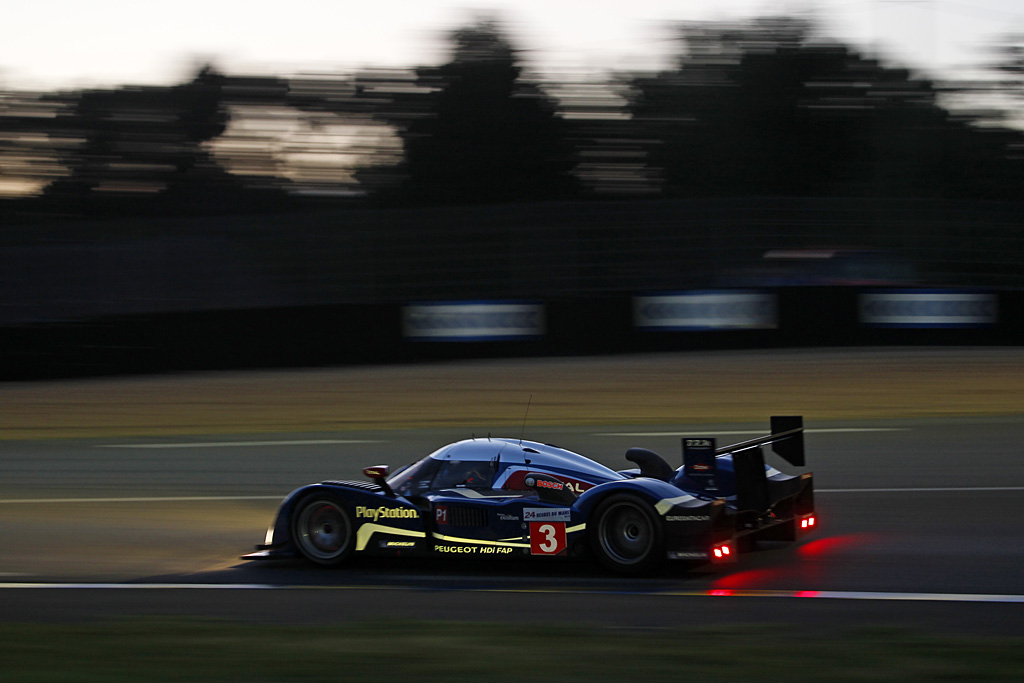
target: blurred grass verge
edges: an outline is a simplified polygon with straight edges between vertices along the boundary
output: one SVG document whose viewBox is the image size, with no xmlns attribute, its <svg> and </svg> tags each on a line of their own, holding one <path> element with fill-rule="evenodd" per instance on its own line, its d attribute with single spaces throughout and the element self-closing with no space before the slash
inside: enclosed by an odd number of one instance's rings
<svg viewBox="0 0 1024 683">
<path fill-rule="evenodd" d="M 521 425 L 528 401 L 530 425 L 675 424 L 762 421 L 770 414 L 803 414 L 808 421 L 823 420 L 1019 415 L 1024 413 L 1024 349 L 1013 347 L 956 348 L 904 347 L 664 353 L 607 357 L 506 359 L 403 365 L 220 373 L 1 384 L 0 439 L 335 431 L 474 425 L 487 429 Z"/>
<path fill-rule="evenodd" d="M 794 637 L 789 628 L 758 625 L 719 628 L 627 630 L 564 626 L 389 621 L 327 626 L 264 625 L 191 619 L 145 619 L 100 623 L 54 624 L 0 624 L 0 681 L 294 681 L 305 680 L 442 681 L 660 681 L 697 680 L 762 681 L 772 679 L 792 681 L 927 681 L 940 680 L 1019 681 L 1024 673 L 1024 637 L 997 639 L 928 635 L 896 629 L 867 629 Z"/>
</svg>

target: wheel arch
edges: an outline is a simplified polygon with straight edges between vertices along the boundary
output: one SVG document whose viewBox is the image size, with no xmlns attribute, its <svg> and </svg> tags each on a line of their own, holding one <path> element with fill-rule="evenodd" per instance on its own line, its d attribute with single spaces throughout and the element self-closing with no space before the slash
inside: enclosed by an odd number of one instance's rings
<svg viewBox="0 0 1024 683">
<path fill-rule="evenodd" d="M 657 509 L 658 503 L 663 500 L 689 495 L 685 492 L 664 482 L 658 480 L 643 478 L 618 480 L 595 486 L 581 494 L 573 506 L 588 520 L 593 512 L 607 497 L 621 493 L 630 493 L 647 502 L 659 517 L 663 516 Z"/>
<path fill-rule="evenodd" d="M 316 564 L 331 566 L 343 564 L 350 560 L 356 551 L 358 525 L 350 500 L 334 487 L 321 486 L 309 488 L 296 498 L 289 520 L 289 527 L 293 546 L 301 556 Z"/>
<path fill-rule="evenodd" d="M 294 490 L 285 497 L 280 504 L 271 528 L 273 534 L 268 534 L 267 545 L 276 549 L 298 551 L 293 532 L 294 516 L 299 505 L 311 497 L 318 495 L 332 496 L 344 504 L 348 513 L 355 519 L 355 507 L 360 504 L 378 504 L 383 497 L 381 494 L 352 489 L 328 482 L 305 485 Z"/>
<path fill-rule="evenodd" d="M 648 497 L 635 488 L 619 488 L 601 498 L 592 512 L 587 525 L 587 542 L 590 553 L 594 560 L 608 570 L 618 575 L 633 576 L 648 574 L 665 562 L 666 532 L 664 520 Z"/>
</svg>

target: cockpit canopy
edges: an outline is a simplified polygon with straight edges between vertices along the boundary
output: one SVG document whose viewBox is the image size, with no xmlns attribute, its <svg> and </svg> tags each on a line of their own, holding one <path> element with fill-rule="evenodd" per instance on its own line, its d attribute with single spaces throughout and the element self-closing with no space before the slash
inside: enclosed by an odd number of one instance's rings
<svg viewBox="0 0 1024 683">
<path fill-rule="evenodd" d="M 539 443 L 509 439 L 486 438 L 460 441 L 441 448 L 408 467 L 401 469 L 388 479 L 388 484 L 399 496 L 414 496 L 449 488 L 505 488 L 513 473 L 531 470 L 566 476 L 594 484 L 622 478 L 618 473 L 585 457 L 567 450 Z"/>
<path fill-rule="evenodd" d="M 473 488 L 490 488 L 494 479 L 496 463 L 455 460 L 440 460 L 428 457 L 398 472 L 387 481 L 390 486 L 399 496 L 415 496 L 429 491 L 460 487 Z"/>
</svg>

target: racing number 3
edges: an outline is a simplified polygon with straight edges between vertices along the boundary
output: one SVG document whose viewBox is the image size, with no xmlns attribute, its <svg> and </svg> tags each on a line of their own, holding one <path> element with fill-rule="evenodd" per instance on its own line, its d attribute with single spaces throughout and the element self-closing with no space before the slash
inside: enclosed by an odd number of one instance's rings
<svg viewBox="0 0 1024 683">
<path fill-rule="evenodd" d="M 567 546 L 566 535 L 566 528 L 564 523 L 546 522 L 531 522 L 529 527 L 531 548 L 531 555 L 557 555 L 565 552 Z"/>
</svg>

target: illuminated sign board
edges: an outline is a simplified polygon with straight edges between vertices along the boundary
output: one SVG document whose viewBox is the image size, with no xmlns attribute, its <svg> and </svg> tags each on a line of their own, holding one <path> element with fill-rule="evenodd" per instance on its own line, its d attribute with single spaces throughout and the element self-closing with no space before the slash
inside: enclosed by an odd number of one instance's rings
<svg viewBox="0 0 1024 683">
<path fill-rule="evenodd" d="M 882 291 L 862 293 L 859 297 L 859 319 L 862 324 L 877 327 L 920 328 L 952 328 L 981 327 L 993 325 L 998 321 L 998 303 L 996 295 L 991 293 L 961 292 L 949 290 L 908 290 L 904 291 Z"/>
<path fill-rule="evenodd" d="M 751 290 L 730 291 L 695 291 L 634 297 L 634 323 L 637 328 L 647 330 L 663 330 L 698 331 L 775 329 L 778 325 L 777 298 L 774 293 Z"/>
<path fill-rule="evenodd" d="M 545 335 L 545 313 L 543 304 L 518 302 L 431 302 L 405 305 L 402 309 L 402 325 L 403 335 L 406 339 L 424 341 L 491 341 L 539 338 Z"/>
</svg>

